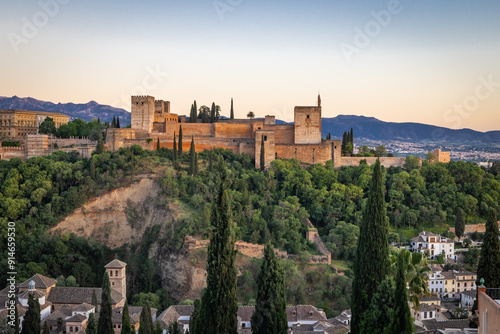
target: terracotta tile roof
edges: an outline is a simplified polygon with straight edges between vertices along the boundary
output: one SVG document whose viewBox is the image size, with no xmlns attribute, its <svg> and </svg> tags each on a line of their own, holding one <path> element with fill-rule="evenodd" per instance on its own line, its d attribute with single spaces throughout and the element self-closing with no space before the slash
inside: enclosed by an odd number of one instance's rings
<svg viewBox="0 0 500 334">
<path fill-rule="evenodd" d="M 419 234 L 421 234 L 425 236 L 435 236 L 437 235 L 431 232 L 427 231 L 424 230 L 424 231 Z"/>
<path fill-rule="evenodd" d="M 36 274 L 29 279 L 19 285 L 20 288 L 24 289 L 28 289 L 29 287 L 29 283 L 32 279 L 33 280 L 35 284 L 35 288 L 40 289 L 46 289 L 48 288 L 56 285 L 57 281 L 46 276 L 38 274 Z"/>
<path fill-rule="evenodd" d="M 239 306 L 238 309 L 238 317 L 240 317 L 241 321 L 247 322 L 251 320 L 251 317 L 255 310 L 255 306 Z"/>
<path fill-rule="evenodd" d="M 464 329 L 469 328 L 469 326 L 470 320 L 468 319 L 446 320 L 448 321 L 437 321 L 436 319 L 432 319 L 430 320 L 423 320 L 422 322 L 427 330 L 435 330 L 458 329 Z"/>
<path fill-rule="evenodd" d="M 160 321 L 160 324 L 163 329 L 167 328 L 169 323 L 177 320 L 181 316 L 189 316 L 193 313 L 194 309 L 194 305 L 172 305 L 161 313 L 156 320 Z"/>
<path fill-rule="evenodd" d="M 73 310 L 74 310 L 74 306 L 67 304 L 63 304 L 65 305 L 61 305 L 57 310 L 65 314 L 67 317 L 72 316 Z"/>
<path fill-rule="evenodd" d="M 418 311 L 423 312 L 436 311 L 436 309 L 429 305 L 424 303 L 421 303 L 419 307 Z"/>
<path fill-rule="evenodd" d="M 444 271 L 440 273 L 444 276 L 445 279 L 455 279 L 455 276 L 453 272 L 451 271 Z"/>
<path fill-rule="evenodd" d="M 26 300 L 28 299 L 30 294 L 34 295 L 37 299 L 41 298 L 45 296 L 45 293 L 42 292 L 37 290 L 31 291 L 27 290 L 23 292 L 22 292 L 18 295 L 18 299 L 19 298 Z"/>
<path fill-rule="evenodd" d="M 52 303 L 61 304 L 79 304 L 86 303 L 91 304 L 93 292 L 95 292 L 97 298 L 97 302 L 100 304 L 101 300 L 102 290 L 101 288 L 75 287 L 55 287 L 51 289 L 51 290 L 47 299 Z M 111 290 L 111 294 L 112 304 L 115 304 L 119 302 L 123 299 L 120 294 L 113 290 Z"/>
<path fill-rule="evenodd" d="M 477 294 L 477 290 L 469 290 L 471 291 L 467 291 L 461 292 L 461 294 L 474 298 L 476 298 Z"/>
<path fill-rule="evenodd" d="M 298 305 L 296 306 L 288 306 L 286 310 L 288 322 L 307 321 L 322 321 L 326 320 L 326 316 L 323 310 L 315 307 L 311 305 Z"/>
<path fill-rule="evenodd" d="M 65 313 L 59 310 L 56 310 L 47 316 L 42 322 L 43 324 L 46 320 L 50 327 L 51 326 L 56 326 L 59 324 L 61 325 L 65 323 L 65 321 L 68 317 Z M 61 319 L 60 321 L 58 320 Z"/>
<path fill-rule="evenodd" d="M 92 310 L 95 309 L 95 306 L 85 302 L 73 308 L 73 311 L 78 312 L 87 312 Z"/>
<path fill-rule="evenodd" d="M 129 314 L 131 321 L 132 324 L 139 322 L 140 317 L 140 313 L 142 312 L 143 307 L 141 306 L 130 306 L 128 307 L 129 311 Z M 122 322 L 123 311 L 123 307 L 117 307 L 112 310 L 112 319 L 113 323 L 117 323 L 121 324 Z M 151 308 L 151 312 L 152 316 L 156 315 L 157 309 L 155 308 Z"/>
<path fill-rule="evenodd" d="M 127 265 L 126 263 L 116 259 L 105 265 L 105 268 L 121 268 L 119 269 L 126 267 Z"/>
<path fill-rule="evenodd" d="M 84 315 L 78 314 L 75 315 L 70 317 L 71 318 L 66 319 L 66 322 L 82 322 L 86 320 L 87 319 Z"/>
</svg>

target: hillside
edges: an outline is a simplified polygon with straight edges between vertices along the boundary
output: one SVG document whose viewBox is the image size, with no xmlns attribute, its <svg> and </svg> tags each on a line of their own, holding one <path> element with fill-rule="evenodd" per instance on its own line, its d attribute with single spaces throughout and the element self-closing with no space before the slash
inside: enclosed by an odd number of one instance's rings
<svg viewBox="0 0 500 334">
<path fill-rule="evenodd" d="M 437 142 L 441 144 L 448 143 L 467 143 L 478 142 L 486 144 L 498 144 L 500 141 L 500 131 L 481 132 L 468 129 L 462 129 L 458 130 L 418 123 L 405 123 L 385 122 L 373 117 L 346 115 L 340 115 L 333 118 L 322 118 L 322 134 L 324 138 L 330 132 L 332 137 L 338 139 L 342 138 L 343 133 L 353 128 L 355 139 L 361 139 L 380 140 L 384 141 L 395 140 L 411 142 Z"/>
<path fill-rule="evenodd" d="M 112 107 L 107 105 L 103 105 L 93 101 L 84 104 L 66 103 L 54 103 L 35 99 L 30 97 L 22 98 L 16 96 L 10 97 L 0 97 L 0 109 L 14 109 L 40 111 L 55 112 L 62 113 L 69 116 L 73 119 L 80 118 L 88 122 L 95 118 L 99 118 L 103 121 L 111 121 L 116 116 L 120 118 L 120 125 L 123 126 L 130 124 L 131 120 L 131 114 L 123 109 Z"/>
</svg>

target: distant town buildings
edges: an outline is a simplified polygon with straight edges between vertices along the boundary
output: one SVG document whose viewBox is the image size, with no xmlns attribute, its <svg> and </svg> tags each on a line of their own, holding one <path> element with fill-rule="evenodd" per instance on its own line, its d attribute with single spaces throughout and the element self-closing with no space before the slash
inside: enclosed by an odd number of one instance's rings
<svg viewBox="0 0 500 334">
<path fill-rule="evenodd" d="M 424 232 L 419 233 L 419 236 L 411 239 L 410 246 L 410 251 L 415 252 L 420 252 L 425 254 L 429 257 L 435 259 L 441 254 L 447 259 L 453 259 L 455 255 L 454 250 L 454 241 L 450 239 L 435 234 L 427 231 L 422 231 Z"/>
</svg>

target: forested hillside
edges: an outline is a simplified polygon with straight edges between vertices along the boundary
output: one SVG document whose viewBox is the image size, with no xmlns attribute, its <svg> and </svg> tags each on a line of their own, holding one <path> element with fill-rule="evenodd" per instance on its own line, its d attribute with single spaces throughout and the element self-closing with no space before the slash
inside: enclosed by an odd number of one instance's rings
<svg viewBox="0 0 500 334">
<path fill-rule="evenodd" d="M 137 304 L 152 299 L 160 309 L 172 301 L 161 283 L 155 258 L 148 259 L 151 246 L 155 243 L 165 251 L 179 253 L 185 234 L 208 239 L 212 192 L 215 187 L 211 168 L 218 156 L 224 158 L 229 171 L 228 176 L 229 192 L 237 239 L 262 244 L 271 241 L 274 247 L 299 255 L 316 254 L 316 249 L 305 238 L 306 227 L 304 223 L 307 218 L 315 225 L 335 260 L 333 266 L 345 266 L 346 276 L 338 276 L 331 267 L 307 265 L 284 260 L 288 303 L 310 303 L 323 308 L 331 315 L 350 306 L 351 274 L 348 266 L 355 253 L 363 207 L 373 169 L 365 164 L 334 170 L 332 165 L 302 165 L 296 160 L 275 160 L 268 172 L 257 171 L 250 157 L 221 150 L 200 153 L 198 172 L 190 175 L 189 156 L 186 152 L 175 162 L 171 150 L 145 151 L 135 146 L 118 152 L 97 154 L 91 159 L 82 159 L 71 153 L 57 152 L 51 156 L 34 158 L 25 162 L 15 159 L 0 162 L 0 206 L 1 246 L 5 250 L 7 222 L 16 221 L 18 280 L 22 281 L 37 273 L 60 278 L 60 284 L 87 286 L 100 286 L 104 264 L 117 255 L 128 263 L 129 298 Z M 414 236 L 423 228 L 439 232 L 454 224 L 457 209 L 463 209 L 467 223 L 485 222 L 488 208 L 500 209 L 500 175 L 482 169 L 471 163 L 425 164 L 420 168 L 410 156 L 405 167 L 384 169 L 388 220 L 392 228 L 391 241 L 405 241 Z M 167 228 L 161 226 L 149 227 L 139 243 L 112 250 L 96 242 L 72 235 L 50 236 L 45 231 L 92 197 L 133 182 L 144 173 L 157 173 L 162 202 L 181 201 L 188 210 L 187 218 L 180 219 Z M 254 260 L 238 279 L 239 301 L 245 305 L 255 300 L 255 282 L 259 261 Z M 6 266 L 7 254 L 2 252 L 0 264 Z"/>
</svg>

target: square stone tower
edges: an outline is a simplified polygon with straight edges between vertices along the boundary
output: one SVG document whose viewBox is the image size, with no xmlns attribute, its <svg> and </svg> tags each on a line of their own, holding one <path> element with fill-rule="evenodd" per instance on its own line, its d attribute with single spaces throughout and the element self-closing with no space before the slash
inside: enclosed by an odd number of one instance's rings
<svg viewBox="0 0 500 334">
<path fill-rule="evenodd" d="M 148 133 L 152 132 L 155 113 L 155 101 L 154 97 L 150 96 L 131 96 L 131 128 L 137 130 L 144 130 Z"/>
<path fill-rule="evenodd" d="M 105 268 L 108 274 L 111 286 L 111 290 L 112 290 L 120 294 L 124 298 L 126 298 L 126 263 L 116 259 L 106 265 Z"/>
<path fill-rule="evenodd" d="M 321 106 L 313 107 L 306 107 L 296 106 L 294 110 L 294 144 L 321 144 Z"/>
</svg>

